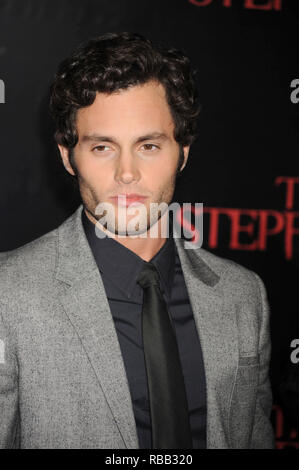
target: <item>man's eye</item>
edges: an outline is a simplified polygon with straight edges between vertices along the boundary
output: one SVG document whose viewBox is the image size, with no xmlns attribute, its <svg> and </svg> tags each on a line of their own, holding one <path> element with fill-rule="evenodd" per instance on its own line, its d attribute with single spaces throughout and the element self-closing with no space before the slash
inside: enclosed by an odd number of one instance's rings
<svg viewBox="0 0 299 470">
<path fill-rule="evenodd" d="M 101 152 L 99 153 L 103 153 L 103 149 L 108 148 L 110 147 L 104 145 L 100 145 L 95 147 L 94 146 L 93 151 L 95 150 Z"/>
<path fill-rule="evenodd" d="M 156 145 L 154 144 L 144 144 L 143 147 L 145 147 L 145 150 L 152 150 L 152 147 L 155 147 L 156 149 L 160 148 Z"/>
</svg>

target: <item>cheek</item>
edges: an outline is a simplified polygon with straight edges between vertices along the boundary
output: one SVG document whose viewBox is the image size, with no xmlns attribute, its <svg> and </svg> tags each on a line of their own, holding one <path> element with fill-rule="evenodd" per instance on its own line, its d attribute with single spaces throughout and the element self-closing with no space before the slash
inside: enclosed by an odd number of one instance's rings
<svg viewBox="0 0 299 470">
<path fill-rule="evenodd" d="M 169 171 L 157 171 L 152 174 L 143 175 L 141 179 L 140 186 L 141 186 L 151 192 L 153 199 L 159 199 L 164 197 L 163 195 L 169 192 L 170 188 L 172 188 L 173 184 L 173 178 Z"/>
<path fill-rule="evenodd" d="M 96 160 L 87 155 L 83 154 L 82 154 L 78 157 L 78 161 L 77 166 L 80 171 L 81 174 L 85 176 L 92 175 L 96 169 L 97 165 L 96 164 Z"/>
<path fill-rule="evenodd" d="M 82 180 L 86 183 L 91 186 L 102 184 L 108 179 L 108 172 L 101 168 L 97 161 L 94 159 L 86 158 L 82 158 L 77 165 L 78 170 Z"/>
<path fill-rule="evenodd" d="M 172 162 L 164 162 L 159 165 L 158 169 L 155 170 L 152 175 L 152 181 L 155 186 L 160 188 L 167 187 L 172 184 L 175 175 L 176 167 L 174 167 Z"/>
<path fill-rule="evenodd" d="M 167 155 L 166 154 L 164 159 L 161 159 L 159 167 L 161 172 L 166 176 L 171 176 L 175 171 L 177 167 L 178 161 L 178 160 L 175 155 L 175 154 L 171 153 L 173 154 Z"/>
<path fill-rule="evenodd" d="M 154 177 L 155 178 L 166 181 L 172 178 L 172 176 L 175 172 L 176 168 L 176 163 L 173 158 L 167 158 L 167 155 L 165 155 L 164 158 L 160 158 L 160 159 L 156 161 L 154 165 L 150 166 L 149 171 Z"/>
</svg>

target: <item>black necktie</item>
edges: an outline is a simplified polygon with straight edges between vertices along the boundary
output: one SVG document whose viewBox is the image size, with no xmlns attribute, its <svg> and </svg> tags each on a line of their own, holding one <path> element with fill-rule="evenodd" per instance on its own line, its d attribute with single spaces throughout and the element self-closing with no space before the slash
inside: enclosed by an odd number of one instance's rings
<svg viewBox="0 0 299 470">
<path fill-rule="evenodd" d="M 145 360 L 148 382 L 152 430 L 152 449 L 192 449 L 192 440 L 190 428 L 187 401 L 184 381 L 175 334 L 162 293 L 160 289 L 159 274 L 156 268 L 152 263 L 144 261 L 144 266 L 140 273 L 137 282 L 144 288 L 142 314 L 142 329 Z"/>
</svg>

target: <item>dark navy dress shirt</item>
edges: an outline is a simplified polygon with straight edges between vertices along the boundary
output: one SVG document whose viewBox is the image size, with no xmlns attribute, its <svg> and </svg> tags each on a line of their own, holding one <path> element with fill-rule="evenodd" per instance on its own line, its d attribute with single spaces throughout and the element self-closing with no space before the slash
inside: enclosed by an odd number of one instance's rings
<svg viewBox="0 0 299 470">
<path fill-rule="evenodd" d="M 141 320 L 143 296 L 143 289 L 136 281 L 142 267 L 143 259 L 111 237 L 98 238 L 96 234 L 94 225 L 82 209 L 82 220 L 85 233 L 101 275 L 115 326 L 126 371 L 132 402 L 140 448 L 151 449 L 151 425 L 147 379 L 142 340 Z M 193 448 L 206 448 L 206 386 L 203 359 L 198 333 L 196 328 L 180 261 L 172 234 L 172 224 L 170 220 L 170 236 L 158 252 L 150 261 L 155 265 L 159 272 L 161 280 L 161 289 L 174 325 L 176 334 L 186 390 L 193 444 Z"/>
</svg>

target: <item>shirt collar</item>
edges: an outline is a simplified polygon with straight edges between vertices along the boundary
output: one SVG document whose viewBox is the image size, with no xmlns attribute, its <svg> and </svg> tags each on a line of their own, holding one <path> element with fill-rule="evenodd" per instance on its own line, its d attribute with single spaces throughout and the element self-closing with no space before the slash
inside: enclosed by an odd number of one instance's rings
<svg viewBox="0 0 299 470">
<path fill-rule="evenodd" d="M 143 266 L 144 260 L 132 251 L 114 239 L 108 236 L 100 238 L 96 235 L 95 226 L 86 215 L 84 209 L 82 209 L 82 222 L 86 236 L 93 254 L 99 270 L 114 284 L 120 289 L 127 298 L 133 299 L 140 301 L 142 297 L 142 288 L 137 283 L 137 279 Z M 164 244 L 156 254 L 150 261 L 157 267 L 161 280 L 161 287 L 165 292 L 166 296 L 170 299 L 174 276 L 176 247 L 173 237 L 173 228 L 171 219 L 169 218 L 170 223 L 169 236 Z"/>
</svg>

